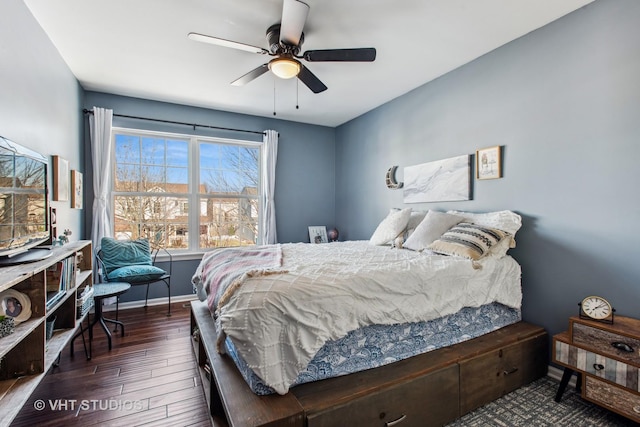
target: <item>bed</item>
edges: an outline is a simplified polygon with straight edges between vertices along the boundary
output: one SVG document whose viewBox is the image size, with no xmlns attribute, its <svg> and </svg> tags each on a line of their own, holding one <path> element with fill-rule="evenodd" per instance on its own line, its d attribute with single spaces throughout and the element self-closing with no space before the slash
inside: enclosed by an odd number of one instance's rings
<svg viewBox="0 0 640 427">
<path fill-rule="evenodd" d="M 291 396 L 290 390 L 308 390 L 318 384 L 328 384 L 327 380 L 392 369 L 400 362 L 453 346 L 520 323 L 521 285 L 519 264 L 505 252 L 514 245 L 515 233 L 520 225 L 520 217 L 509 211 L 486 214 L 429 211 L 423 214 L 404 209 L 391 211 L 368 241 L 353 241 L 318 244 L 295 243 L 217 250 L 205 255 L 192 279 L 200 299 L 206 302 L 212 327 L 206 335 L 198 327 L 199 339 L 219 354 L 209 357 L 231 362 L 250 394 L 269 399 Z M 226 385 L 213 374 L 218 393 Z M 228 420 L 230 413 L 224 402 L 220 402 Z M 445 360 L 458 363 L 460 355 Z"/>
</svg>

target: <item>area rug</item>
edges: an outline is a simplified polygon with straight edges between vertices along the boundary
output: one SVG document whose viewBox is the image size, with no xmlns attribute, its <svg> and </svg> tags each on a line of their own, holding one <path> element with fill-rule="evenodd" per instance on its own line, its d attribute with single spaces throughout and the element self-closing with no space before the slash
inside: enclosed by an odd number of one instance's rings
<svg viewBox="0 0 640 427">
<path fill-rule="evenodd" d="M 558 387 L 558 381 L 548 377 L 544 377 L 511 393 L 462 417 L 446 427 L 462 426 L 466 427 L 495 426 L 508 427 L 563 426 L 578 427 L 605 426 L 618 427 L 637 426 L 639 425 L 625 418 L 582 399 L 573 386 L 568 386 L 559 404 L 554 400 Z"/>
</svg>

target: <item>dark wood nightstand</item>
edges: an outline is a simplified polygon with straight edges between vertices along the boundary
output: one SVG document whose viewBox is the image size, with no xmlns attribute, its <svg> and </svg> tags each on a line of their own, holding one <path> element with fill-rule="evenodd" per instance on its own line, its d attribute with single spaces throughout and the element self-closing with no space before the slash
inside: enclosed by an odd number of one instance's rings
<svg viewBox="0 0 640 427">
<path fill-rule="evenodd" d="M 640 423 L 640 320 L 621 316 L 617 316 L 613 325 L 585 319 L 574 316 L 569 319 L 569 330 L 553 337 L 553 362 L 566 367 L 556 398 L 559 402 L 572 373 L 577 371 L 579 378 L 579 387 L 581 376 L 584 380 L 580 391 L 583 398 Z"/>
</svg>

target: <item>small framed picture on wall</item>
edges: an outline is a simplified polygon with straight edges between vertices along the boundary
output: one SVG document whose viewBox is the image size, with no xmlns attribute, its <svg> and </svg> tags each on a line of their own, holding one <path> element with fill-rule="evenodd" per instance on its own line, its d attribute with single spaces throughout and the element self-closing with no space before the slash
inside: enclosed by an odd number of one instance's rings
<svg viewBox="0 0 640 427">
<path fill-rule="evenodd" d="M 328 243 L 328 239 L 327 235 L 326 226 L 308 226 L 310 243 Z"/>
<path fill-rule="evenodd" d="M 495 146 L 476 150 L 476 177 L 478 180 L 502 178 L 502 171 L 501 146 Z"/>
<path fill-rule="evenodd" d="M 69 201 L 69 161 L 59 156 L 55 155 L 52 156 L 53 170 L 53 201 Z"/>
<path fill-rule="evenodd" d="M 71 170 L 71 207 L 75 209 L 83 209 L 83 184 L 82 173 L 76 170 Z"/>
</svg>

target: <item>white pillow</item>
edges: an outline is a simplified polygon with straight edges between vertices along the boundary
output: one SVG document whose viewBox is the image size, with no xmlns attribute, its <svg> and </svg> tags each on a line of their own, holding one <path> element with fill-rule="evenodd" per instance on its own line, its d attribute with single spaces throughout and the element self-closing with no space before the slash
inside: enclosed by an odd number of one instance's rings
<svg viewBox="0 0 640 427">
<path fill-rule="evenodd" d="M 370 239 L 369 243 L 373 245 L 384 245 L 394 240 L 399 235 L 404 232 L 410 217 L 411 212 L 411 208 L 399 210 L 392 209 L 384 220 L 377 227 Z"/>
<path fill-rule="evenodd" d="M 506 255 L 509 248 L 514 248 L 516 244 L 515 241 L 515 234 L 521 228 L 522 222 L 521 216 L 511 211 L 507 210 L 483 213 L 476 213 L 457 211 L 454 210 L 446 212 L 452 214 L 459 215 L 465 218 L 465 221 L 480 225 L 496 228 L 508 232 L 511 236 L 501 241 L 491 249 L 488 256 L 500 258 Z"/>
<path fill-rule="evenodd" d="M 402 246 L 405 248 L 420 251 L 426 248 L 430 244 L 441 236 L 452 227 L 465 220 L 462 216 L 455 215 L 431 210 L 429 210 L 422 222 L 417 226 L 415 230 L 407 239 Z"/>
<path fill-rule="evenodd" d="M 420 223 L 425 217 L 428 211 L 416 211 L 412 210 L 407 226 L 404 231 L 401 237 L 404 243 L 409 237 L 415 230 Z"/>
<path fill-rule="evenodd" d="M 410 234 L 415 231 L 415 230 L 424 219 L 427 214 L 430 211 L 414 211 L 412 210 L 406 229 L 407 233 Z"/>
</svg>

